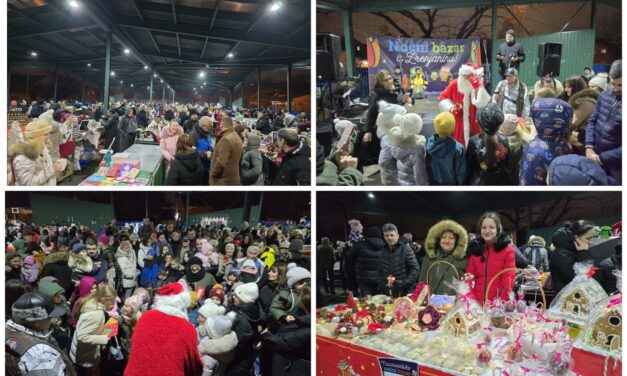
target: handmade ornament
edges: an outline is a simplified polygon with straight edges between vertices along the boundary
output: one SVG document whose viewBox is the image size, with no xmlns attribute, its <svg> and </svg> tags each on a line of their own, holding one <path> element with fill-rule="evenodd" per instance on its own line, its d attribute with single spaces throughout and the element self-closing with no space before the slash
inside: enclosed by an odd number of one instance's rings
<svg viewBox="0 0 627 376">
<path fill-rule="evenodd" d="M 423 303 L 428 303 L 429 301 L 430 287 L 426 283 L 422 282 L 415 287 L 414 291 L 410 297 L 410 298 L 414 303 L 414 305 L 419 306 L 423 305 Z"/>
<path fill-rule="evenodd" d="M 408 321 L 414 318 L 415 314 L 413 302 L 410 298 L 406 297 L 402 297 L 396 299 L 394 303 L 393 310 L 393 315 L 397 322 L 401 322 Z"/>
<path fill-rule="evenodd" d="M 576 275 L 574 279 L 561 290 L 553 300 L 549 309 L 549 316 L 553 318 L 560 318 L 581 326 L 588 318 L 596 304 L 602 299 L 607 298 L 607 294 L 598 282 L 591 277 L 596 273 L 591 261 L 587 262 L 575 263 L 574 267 Z"/>
<path fill-rule="evenodd" d="M 478 302 L 472 298 L 470 287 L 466 281 L 462 280 L 455 280 L 448 285 L 458 293 L 458 300 L 441 321 L 439 330 L 455 336 L 472 336 L 482 332 L 483 327 L 481 322 L 485 319 L 485 314 L 482 308 Z"/>
<path fill-rule="evenodd" d="M 486 347 L 482 347 L 479 353 L 478 357 L 478 361 L 481 363 L 489 363 L 490 360 L 492 356 L 492 352 Z"/>
<path fill-rule="evenodd" d="M 435 307 L 430 305 L 418 313 L 418 323 L 421 328 L 425 328 L 429 330 L 434 330 L 438 328 L 441 315 Z"/>
</svg>

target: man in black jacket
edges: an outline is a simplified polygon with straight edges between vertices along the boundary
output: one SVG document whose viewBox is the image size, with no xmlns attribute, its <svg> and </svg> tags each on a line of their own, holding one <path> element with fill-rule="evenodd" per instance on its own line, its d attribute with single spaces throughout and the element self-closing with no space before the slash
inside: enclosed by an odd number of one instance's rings
<svg viewBox="0 0 627 376">
<path fill-rule="evenodd" d="M 502 79 L 505 80 L 505 73 L 508 68 L 515 68 L 518 72 L 520 63 L 524 62 L 526 57 L 521 44 L 515 41 L 513 30 L 509 29 L 506 33 L 505 42 L 500 45 L 498 53 L 496 54 L 496 58 L 499 62 L 499 71 Z"/>
<path fill-rule="evenodd" d="M 311 185 L 311 179 L 310 172 L 311 170 L 310 162 L 311 154 L 311 150 L 304 139 L 300 139 L 296 130 L 284 128 L 278 131 L 279 146 L 284 154 L 275 180 L 273 185 Z"/>
<path fill-rule="evenodd" d="M 389 223 L 381 227 L 386 245 L 381 253 L 379 260 L 379 285 L 382 291 L 389 293 L 391 292 L 394 297 L 404 296 L 411 291 L 412 291 L 419 275 L 420 270 L 419 265 L 413 252 L 410 246 L 399 242 L 399 234 L 395 225 Z"/>
<path fill-rule="evenodd" d="M 345 268 L 347 275 L 349 290 L 356 292 L 356 287 L 359 286 L 359 296 L 374 295 L 384 292 L 380 290 L 379 264 L 381 256 L 385 250 L 386 244 L 382 238 L 381 230 L 377 227 L 373 226 L 368 229 L 365 234 L 365 241 L 355 243 L 347 253 Z"/>
</svg>

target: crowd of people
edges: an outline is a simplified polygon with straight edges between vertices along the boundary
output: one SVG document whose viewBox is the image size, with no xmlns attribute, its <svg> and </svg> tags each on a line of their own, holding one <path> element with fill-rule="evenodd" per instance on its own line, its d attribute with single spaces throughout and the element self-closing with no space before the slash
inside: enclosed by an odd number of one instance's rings
<svg viewBox="0 0 627 376">
<path fill-rule="evenodd" d="M 15 121 L 9 136 L 8 161 L 9 185 L 55 185 L 80 166 L 77 159 L 81 158 L 75 147 L 80 142 L 93 153 L 81 153 L 87 160 L 100 159 L 99 150 L 109 149 L 113 153 L 125 152 L 139 138 L 158 143 L 165 164 L 165 185 L 310 185 L 310 120 L 305 112 L 294 114 L 277 110 L 253 110 L 225 107 L 219 104 L 164 104 L 145 101 L 120 101 L 112 104 L 106 114 L 102 111 L 102 103 L 83 104 L 75 101 L 43 102 L 34 101 L 29 105 L 24 101 L 13 100 L 10 104 L 9 113 L 25 113 L 29 119 L 23 130 Z M 66 162 L 70 158 L 75 158 L 75 164 Z"/>
<path fill-rule="evenodd" d="M 435 114 L 433 134 L 427 138 L 422 135 L 423 119 L 414 112 L 414 98 L 399 85 L 390 72 L 383 70 L 377 74 L 365 120 L 352 135 L 351 142 L 343 142 L 326 157 L 319 145 L 317 159 L 317 183 L 323 185 L 361 185 L 363 181 L 363 165 L 378 164 L 382 185 L 620 185 L 622 180 L 621 166 L 622 152 L 622 60 L 617 60 L 612 64 L 608 73 L 593 74 L 588 66 L 583 74 L 567 77 L 563 83 L 550 74 L 541 77 L 533 87 L 533 95 L 528 84 L 519 79 L 518 65 L 526 60 L 522 48 L 515 40 L 512 31 L 508 31 L 507 39 L 497 55 L 503 79 L 496 84 L 491 95 L 483 84 L 484 68 L 469 63 L 462 65 L 457 76 L 439 96 L 439 113 Z M 346 119 L 335 119 L 335 129 L 339 138 L 351 122 Z"/>
<path fill-rule="evenodd" d="M 250 225 L 244 221 L 238 228 L 212 224 L 201 224 L 184 227 L 172 220 L 156 225 L 147 218 L 140 228 L 119 226 L 114 219 L 97 233 L 83 225 L 52 223 L 46 226 L 29 223 L 7 223 L 6 233 L 5 296 L 7 352 L 5 369 L 8 374 L 125 375 L 169 374 L 186 375 L 310 375 L 310 278 L 310 225 L 306 220 Z"/>
<path fill-rule="evenodd" d="M 342 288 L 359 296 L 370 296 L 381 294 L 397 297 L 412 293 L 416 285 L 423 282 L 429 285 L 433 294 L 457 295 L 450 284 L 453 279 L 463 278 L 471 282 L 473 298 L 481 302 L 498 298 L 509 301 L 509 293 L 518 288 L 515 271 L 511 269 L 494 278 L 501 271 L 511 268 L 528 269 L 534 275 L 543 272 L 550 272 L 550 279 L 543 284 L 553 297 L 576 276 L 573 266 L 576 262 L 593 261 L 589 248 L 594 237 L 598 235 L 598 226 L 584 219 L 565 223 L 554 233 L 549 242 L 537 235 L 530 235 L 527 242 L 518 246 L 512 241 L 512 233 L 505 230 L 498 214 L 493 212 L 486 212 L 480 218 L 476 227 L 477 233 L 469 233 L 461 224 L 449 219 L 439 221 L 431 227 L 421 245 L 409 231 L 402 234 L 394 224 L 388 223 L 381 228 L 374 226 L 366 228 L 357 220 L 348 221 L 351 229 L 346 241 L 340 239 L 334 245 L 329 238 L 323 237 L 317 249 L 317 262 L 319 285 L 328 294 L 335 294 L 333 267 L 338 261 Z M 617 245 L 612 256 L 602 260 L 594 260 L 598 269 L 594 277 L 609 294 L 617 290 L 616 278 L 612 271 L 621 270 L 621 246 Z M 620 225 L 614 227 L 616 235 L 620 235 Z M 324 306 L 322 302 L 318 301 L 318 306 Z M 492 280 L 492 284 L 488 291 L 488 285 Z"/>
</svg>

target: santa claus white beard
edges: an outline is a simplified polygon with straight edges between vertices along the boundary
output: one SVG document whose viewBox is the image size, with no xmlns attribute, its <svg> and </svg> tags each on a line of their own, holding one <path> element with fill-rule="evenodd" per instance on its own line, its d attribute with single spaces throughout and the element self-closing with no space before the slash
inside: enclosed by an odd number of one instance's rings
<svg viewBox="0 0 627 376">
<path fill-rule="evenodd" d="M 460 75 L 458 78 L 457 82 L 458 86 L 458 91 L 463 94 L 466 95 L 472 93 L 474 89 L 472 85 L 469 80 L 464 77 Z"/>
</svg>

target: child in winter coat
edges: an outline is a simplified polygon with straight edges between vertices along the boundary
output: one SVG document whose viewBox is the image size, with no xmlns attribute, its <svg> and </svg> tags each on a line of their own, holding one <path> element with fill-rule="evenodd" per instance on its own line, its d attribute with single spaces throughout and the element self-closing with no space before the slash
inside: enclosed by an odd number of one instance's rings
<svg viewBox="0 0 627 376">
<path fill-rule="evenodd" d="M 231 317 L 236 316 L 233 320 L 233 330 L 237 337 L 237 345 L 235 349 L 235 355 L 234 359 L 228 366 L 226 374 L 231 375 L 248 375 L 253 366 L 256 357 L 254 347 L 258 342 L 259 338 L 258 327 L 260 319 L 260 310 L 257 301 L 259 293 L 258 287 L 256 283 L 246 283 L 235 288 L 233 296 L 234 308 L 230 313 Z"/>
<path fill-rule="evenodd" d="M 300 294 L 304 287 L 310 283 L 311 277 L 311 273 L 306 269 L 298 266 L 294 263 L 290 263 L 286 274 L 287 278 L 288 289 L 283 290 L 274 298 L 270 307 L 270 313 L 268 321 L 268 330 L 274 334 L 281 326 L 295 322 L 295 317 L 297 313 L 300 299 Z"/>
<path fill-rule="evenodd" d="M 500 126 L 499 133 L 506 137 L 507 137 L 509 148 L 509 155 L 508 168 L 512 181 L 517 181 L 519 177 L 520 168 L 523 150 L 528 144 L 522 137 L 522 130 L 518 127 L 525 127 L 524 120 L 518 117 L 514 114 L 504 114 L 504 123 Z"/>
<path fill-rule="evenodd" d="M 549 166 L 554 159 L 559 156 L 570 154 L 570 150 L 567 144 L 567 136 L 573 115 L 573 111 L 569 104 L 559 99 L 553 98 L 541 98 L 534 101 L 531 107 L 531 115 L 538 133 L 531 143 L 526 147 L 523 152 L 520 176 L 520 185 L 546 185 Z"/>
<path fill-rule="evenodd" d="M 201 339 L 199 345 L 199 352 L 204 365 L 203 372 L 203 376 L 220 376 L 225 374 L 228 364 L 234 359 L 235 353 L 235 349 L 238 343 L 237 336 L 232 329 L 232 322 L 227 316 L 213 316 L 207 318 L 204 324 L 206 330 L 207 336 Z"/>
<path fill-rule="evenodd" d="M 381 169 L 381 179 L 383 185 L 428 185 L 428 179 L 425 161 L 425 148 L 426 140 L 424 136 L 420 135 L 423 123 L 420 116 L 412 113 L 402 115 L 398 114 L 393 117 L 392 121 L 394 125 L 387 134 L 381 138 L 381 151 L 379 157 L 379 165 Z"/>
<path fill-rule="evenodd" d="M 153 289 L 157 281 L 158 277 L 159 268 L 156 262 L 156 253 L 154 249 L 149 249 L 147 253 L 146 257 L 143 262 L 144 266 L 140 276 L 140 286 L 145 288 L 149 290 Z"/>
<path fill-rule="evenodd" d="M 72 248 L 72 252 L 69 253 L 68 262 L 68 267 L 72 270 L 71 275 L 71 281 L 74 283 L 78 283 L 81 279 L 83 277 L 87 275 L 92 272 L 93 266 L 93 261 L 87 254 L 85 246 L 83 243 L 76 243 Z"/>
<path fill-rule="evenodd" d="M 207 270 L 213 266 L 218 266 L 218 254 L 214 252 L 213 246 L 205 239 L 201 239 L 199 248 L 199 252 L 194 255 L 202 260 L 202 267 Z"/>
<path fill-rule="evenodd" d="M 499 128 L 503 122 L 504 118 L 503 112 L 496 104 L 491 103 L 486 106 L 479 109 L 476 116 L 482 133 L 471 137 L 467 147 L 466 156 L 468 172 L 468 183 L 471 185 L 513 185 L 517 182 L 512 180 L 508 169 L 509 163 L 509 147 L 506 138 L 498 133 Z"/>
<path fill-rule="evenodd" d="M 263 159 L 260 151 L 258 150 L 260 145 L 261 139 L 257 134 L 251 132 L 247 134 L 247 145 L 241 159 L 240 168 L 241 181 L 242 185 L 264 185 L 264 176 L 262 172 Z"/>
<path fill-rule="evenodd" d="M 39 267 L 34 257 L 32 256 L 27 256 L 24 260 L 21 269 L 21 276 L 23 281 L 32 284 L 34 284 L 37 279 L 39 272 Z"/>
<path fill-rule="evenodd" d="M 116 253 L 116 260 L 120 268 L 122 280 L 122 287 L 125 297 L 130 297 L 134 288 L 137 286 L 137 262 L 135 253 L 129 240 L 123 240 L 120 245 Z"/>
<path fill-rule="evenodd" d="M 453 114 L 449 112 L 443 112 L 434 117 L 434 126 L 435 134 L 430 137 L 427 141 L 426 148 L 426 163 L 429 180 L 429 184 L 434 185 L 463 185 L 466 179 L 467 169 L 463 145 L 457 141 L 451 136 L 455 128 L 455 118 Z"/>
</svg>

